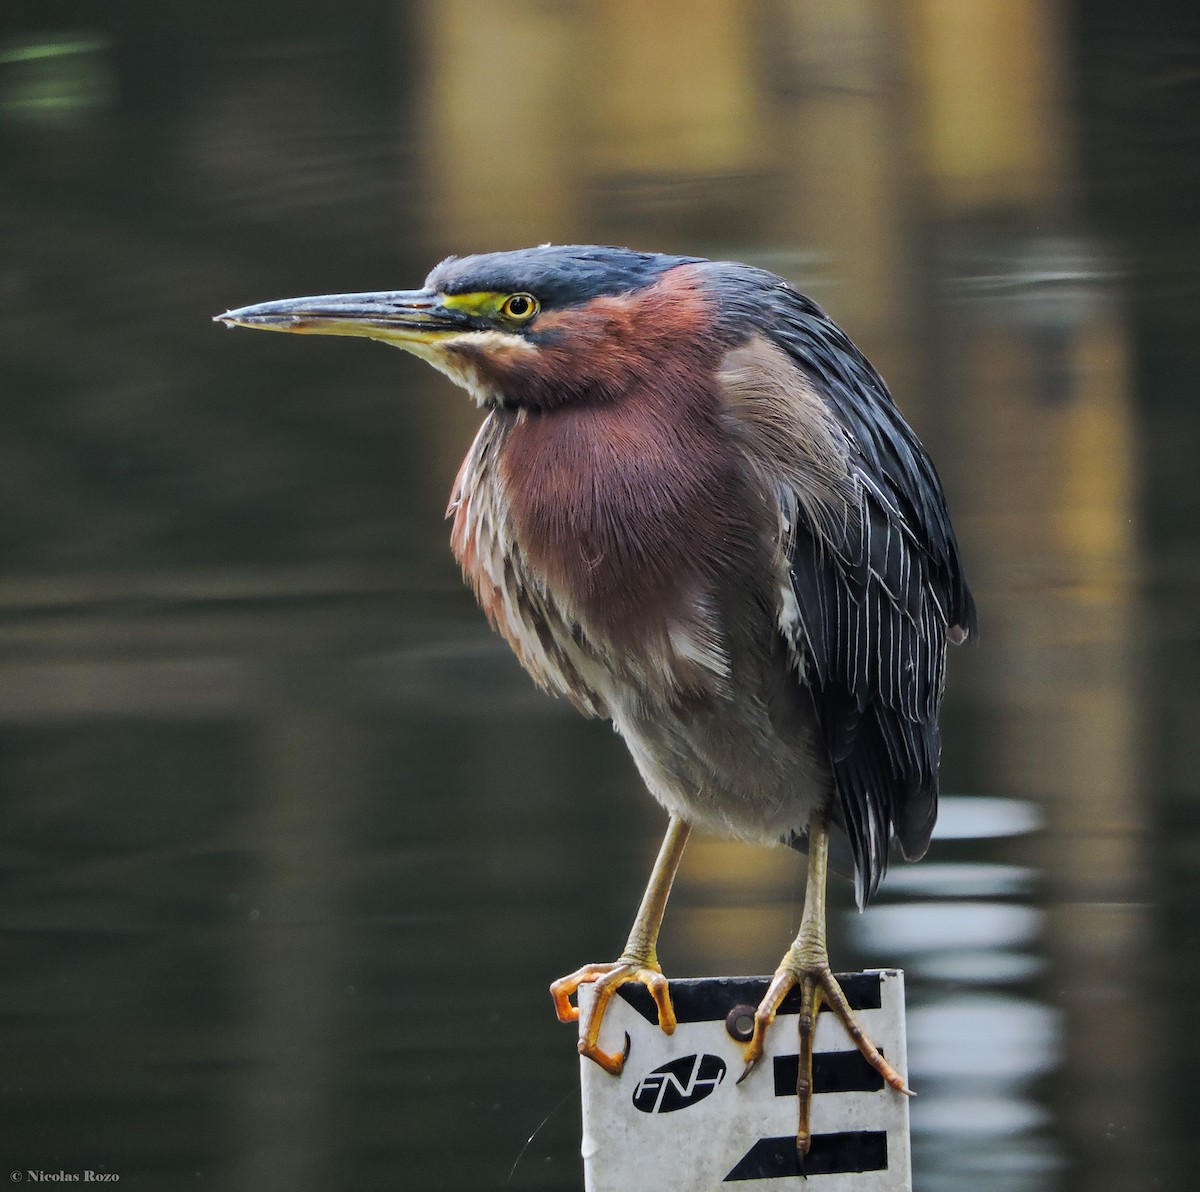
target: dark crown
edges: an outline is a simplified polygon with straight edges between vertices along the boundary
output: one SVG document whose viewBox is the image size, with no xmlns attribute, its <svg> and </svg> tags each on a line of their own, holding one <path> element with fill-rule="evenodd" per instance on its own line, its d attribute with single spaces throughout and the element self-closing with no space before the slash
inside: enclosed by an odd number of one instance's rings
<svg viewBox="0 0 1200 1192">
<path fill-rule="evenodd" d="M 428 275 L 426 286 L 448 295 L 476 292 L 531 293 L 544 305 L 556 307 L 575 305 L 597 297 L 627 293 L 641 289 L 675 266 L 702 261 L 698 258 L 638 252 L 620 247 L 574 245 L 562 246 L 545 245 L 535 248 L 447 258 Z"/>
</svg>

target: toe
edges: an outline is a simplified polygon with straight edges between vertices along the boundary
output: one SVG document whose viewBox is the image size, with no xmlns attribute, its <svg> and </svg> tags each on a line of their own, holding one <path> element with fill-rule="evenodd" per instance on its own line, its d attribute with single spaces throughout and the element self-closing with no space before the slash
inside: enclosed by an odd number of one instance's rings
<svg viewBox="0 0 1200 1192">
<path fill-rule="evenodd" d="M 585 1039 L 580 1039 L 578 1047 L 579 1054 L 593 1061 L 611 1075 L 619 1076 L 622 1072 L 630 1051 L 630 1036 L 626 1033 L 623 1051 L 619 1054 L 607 1052 L 595 1044 L 589 1044 Z"/>
<path fill-rule="evenodd" d="M 641 979 L 651 993 L 657 1008 L 660 1028 L 668 1035 L 674 1034 L 677 1024 L 677 1020 L 670 995 L 668 980 L 660 973 L 643 973 Z"/>
</svg>

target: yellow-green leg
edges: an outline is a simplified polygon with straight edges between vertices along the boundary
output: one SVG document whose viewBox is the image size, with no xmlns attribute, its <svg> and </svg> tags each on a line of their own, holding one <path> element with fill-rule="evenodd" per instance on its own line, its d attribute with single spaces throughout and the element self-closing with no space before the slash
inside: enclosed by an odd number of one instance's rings
<svg viewBox="0 0 1200 1192">
<path fill-rule="evenodd" d="M 614 1075 L 620 1074 L 627 1055 L 604 1052 L 598 1045 L 599 1032 L 608 1006 L 619 987 L 630 982 L 639 982 L 648 988 L 657 1006 L 660 1026 L 665 1033 L 672 1034 L 677 1026 L 666 980 L 658 963 L 656 945 L 667 901 L 691 827 L 679 817 L 672 816 L 624 950 L 617 961 L 604 964 L 590 964 L 552 983 L 550 990 L 559 1020 L 564 1023 L 578 1021 L 580 1010 L 569 1000 L 582 984 L 595 983 L 595 996 L 580 1035 L 578 1051 Z"/>
<path fill-rule="evenodd" d="M 808 858 L 805 904 L 799 933 L 780 964 L 755 1015 L 754 1032 L 744 1052 L 746 1066 L 740 1079 L 744 1079 L 763 1056 L 766 1033 L 786 995 L 796 986 L 800 986 L 798 1102 L 797 1150 L 806 1155 L 811 1143 L 811 1119 L 813 1043 L 817 1018 L 822 1001 L 830 1006 L 863 1056 L 893 1089 L 912 1097 L 903 1077 L 886 1061 L 859 1025 L 840 986 L 830 969 L 826 940 L 826 887 L 828 863 L 828 819 L 822 811 L 813 815 L 809 825 Z"/>
</svg>

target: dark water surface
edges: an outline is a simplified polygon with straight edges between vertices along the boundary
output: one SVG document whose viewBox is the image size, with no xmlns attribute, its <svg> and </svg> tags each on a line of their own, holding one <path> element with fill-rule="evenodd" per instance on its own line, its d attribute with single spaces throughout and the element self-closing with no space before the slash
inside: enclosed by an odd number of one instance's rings
<svg viewBox="0 0 1200 1192">
<path fill-rule="evenodd" d="M 4 0 L 0 33 L 0 1172 L 105 1172 L 145 1189 L 580 1189 L 577 1076 L 571 1031 L 553 1021 L 548 981 L 621 945 L 664 824 L 611 730 L 537 694 L 462 590 L 445 546 L 444 498 L 479 417 L 461 393 L 412 359 L 357 342 L 224 333 L 208 320 L 230 306 L 295 294 L 414 286 L 445 253 L 570 238 L 736 257 L 775 267 L 827 304 L 890 378 L 944 473 L 980 607 L 982 643 L 954 653 L 945 718 L 944 810 L 929 858 L 894 870 L 865 916 L 839 884 L 829 931 L 837 968 L 903 966 L 908 976 L 915 1185 L 921 1192 L 1069 1192 L 1192 1187 L 1200 1156 L 1193 1120 L 1200 900 L 1197 407 L 1200 228 L 1195 204 L 1198 23 L 1191 6 L 991 2 L 897 6 L 832 2 L 653 4 L 53 4 Z M 660 949 L 673 976 L 770 971 L 798 926 L 804 867 L 797 855 L 699 839 L 689 847 Z"/>
</svg>

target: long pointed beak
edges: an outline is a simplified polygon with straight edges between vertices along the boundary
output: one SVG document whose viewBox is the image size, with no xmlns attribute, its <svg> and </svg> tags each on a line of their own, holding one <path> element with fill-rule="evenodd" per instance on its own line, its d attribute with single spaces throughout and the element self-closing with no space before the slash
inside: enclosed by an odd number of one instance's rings
<svg viewBox="0 0 1200 1192">
<path fill-rule="evenodd" d="M 281 332 L 369 337 L 405 346 L 433 343 L 451 334 L 471 330 L 470 320 L 461 313 L 446 308 L 436 293 L 430 290 L 405 291 L 315 296 L 274 301 L 227 311 L 213 319 L 224 324 Z"/>
</svg>

